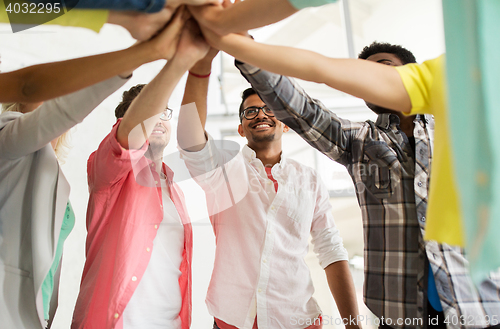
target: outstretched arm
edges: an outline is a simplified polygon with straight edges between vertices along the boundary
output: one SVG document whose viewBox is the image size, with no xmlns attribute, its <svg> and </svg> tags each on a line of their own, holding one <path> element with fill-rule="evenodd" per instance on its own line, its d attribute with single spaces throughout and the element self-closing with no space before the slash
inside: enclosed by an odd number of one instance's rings
<svg viewBox="0 0 500 329">
<path fill-rule="evenodd" d="M 227 6 L 227 8 L 221 5 L 206 6 L 198 7 L 188 7 L 192 14 L 200 24 L 212 30 L 221 35 L 224 35 L 233 32 L 240 32 L 274 23 L 291 15 L 298 11 L 288 0 L 247 0 L 243 1 L 235 1 L 234 5 Z"/>
<path fill-rule="evenodd" d="M 152 40 L 136 45 L 124 50 L 98 55 L 58 62 L 37 65 L 11 72 L 0 74 L 0 102 L 13 102 L 30 103 L 43 101 L 67 94 L 102 81 L 126 71 L 130 71 L 145 63 L 160 59 L 171 59 L 176 49 L 171 49 L 170 45 L 172 38 L 173 29 L 168 27 Z"/>
<path fill-rule="evenodd" d="M 208 75 L 211 71 L 212 61 L 219 51 L 212 48 L 203 59 L 196 63 L 190 70 L 193 74 L 189 74 L 186 83 L 184 95 L 182 102 L 182 107 L 179 116 L 177 135 L 178 139 L 178 143 L 181 148 L 190 151 L 198 151 L 202 149 L 206 143 L 205 131 L 204 131 L 207 113 L 207 98 L 209 79 Z"/>
<path fill-rule="evenodd" d="M 287 47 L 262 44 L 237 34 L 231 34 L 221 37 L 205 28 L 203 32 L 207 40 L 211 45 L 228 53 L 243 62 L 251 64 L 265 70 L 283 75 L 290 76 L 319 83 L 324 83 L 333 88 L 363 99 L 368 102 L 387 108 L 403 112 L 408 112 L 412 109 L 410 99 L 396 68 L 364 60 L 330 58 L 311 51 Z"/>
<path fill-rule="evenodd" d="M 170 96 L 178 82 L 187 70 L 191 68 L 198 60 L 205 56 L 209 48 L 202 36 L 195 22 L 191 20 L 189 20 L 182 31 L 176 53 L 172 60 L 168 61 L 164 68 L 160 72 L 141 92 L 134 100 L 125 114 L 117 131 L 117 139 L 121 146 L 127 149 L 139 149 L 146 141 L 146 137 L 150 135 L 160 116 L 167 106 Z M 140 125 L 144 125 L 139 129 L 133 129 Z M 176 45 L 176 40 L 171 44 Z M 177 25 L 181 22 L 173 22 Z"/>
</svg>

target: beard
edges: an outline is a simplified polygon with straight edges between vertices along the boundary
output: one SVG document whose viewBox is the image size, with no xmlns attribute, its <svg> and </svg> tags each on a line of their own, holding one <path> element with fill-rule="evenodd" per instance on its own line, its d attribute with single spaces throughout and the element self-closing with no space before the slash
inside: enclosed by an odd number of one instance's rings
<svg viewBox="0 0 500 329">
<path fill-rule="evenodd" d="M 264 136 L 254 135 L 252 136 L 255 143 L 256 142 L 269 142 L 274 141 L 275 137 L 275 133 L 272 133 Z"/>
<path fill-rule="evenodd" d="M 148 149 L 146 153 L 146 154 L 150 156 L 147 157 L 152 157 L 154 158 L 150 160 L 156 160 L 162 158 L 164 149 L 168 145 L 168 141 L 163 140 L 165 139 L 157 138 L 151 138 L 149 141 Z"/>
</svg>

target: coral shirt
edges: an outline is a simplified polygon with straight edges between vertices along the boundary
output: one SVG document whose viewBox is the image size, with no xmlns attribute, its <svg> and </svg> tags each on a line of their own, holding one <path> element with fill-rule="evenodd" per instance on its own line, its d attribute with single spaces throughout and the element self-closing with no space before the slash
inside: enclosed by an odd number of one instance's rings
<svg viewBox="0 0 500 329">
<path fill-rule="evenodd" d="M 163 218 L 161 185 L 159 176 L 154 167 L 154 163 L 144 156 L 148 143 L 138 150 L 124 150 L 116 140 L 116 132 L 121 120 L 117 121 L 111 132 L 101 143 L 97 151 L 91 154 L 88 161 L 88 179 L 90 195 L 87 213 L 87 225 L 86 260 L 80 290 L 73 317 L 72 328 L 118 329 L 123 327 L 123 312 L 140 281 L 150 260 L 154 240 Z M 180 315 L 183 329 L 188 329 L 191 321 L 191 271 L 192 249 L 192 229 L 184 201 L 183 193 L 173 181 L 173 173 L 164 163 L 162 170 L 166 174 L 170 195 L 184 226 L 184 247 L 180 269 L 182 274 L 178 280 L 182 297 L 182 304 Z"/>
</svg>

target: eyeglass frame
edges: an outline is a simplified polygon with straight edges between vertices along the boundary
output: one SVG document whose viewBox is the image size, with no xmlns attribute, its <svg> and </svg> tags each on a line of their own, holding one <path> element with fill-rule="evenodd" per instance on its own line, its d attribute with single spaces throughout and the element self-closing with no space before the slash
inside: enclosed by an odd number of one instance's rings
<svg viewBox="0 0 500 329">
<path fill-rule="evenodd" d="M 171 120 L 173 112 L 173 110 L 169 108 L 166 108 L 160 116 L 160 120 L 164 121 L 168 121 Z M 165 119 L 162 117 L 166 116 L 167 118 Z"/>
<path fill-rule="evenodd" d="M 269 117 L 275 117 L 275 116 L 272 110 L 266 105 L 265 105 L 261 107 L 254 106 L 250 106 L 246 108 L 241 112 L 240 116 L 240 120 L 241 122 L 243 117 L 248 120 L 252 120 L 256 118 L 259 114 L 259 111 L 262 111 L 264 115 L 268 116 Z M 249 119 L 246 115 L 246 111 L 249 109 L 254 109 L 256 110 L 256 114 L 254 117 L 250 118 Z M 265 112 L 263 108 L 267 108 L 271 113 L 270 114 Z"/>
</svg>

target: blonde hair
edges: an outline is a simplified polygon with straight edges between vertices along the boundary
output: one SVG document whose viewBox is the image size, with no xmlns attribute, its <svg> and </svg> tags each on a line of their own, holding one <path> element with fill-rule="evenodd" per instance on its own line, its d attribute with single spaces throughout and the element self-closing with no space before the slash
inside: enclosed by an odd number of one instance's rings
<svg viewBox="0 0 500 329">
<path fill-rule="evenodd" d="M 61 164 L 65 164 L 65 159 L 68 154 L 70 146 L 69 140 L 70 138 L 70 130 L 58 137 L 54 151 L 58 160 Z M 23 113 L 22 108 L 23 110 L 23 103 L 3 103 L 2 106 L 1 113 L 7 112 L 7 111 Z"/>
</svg>

